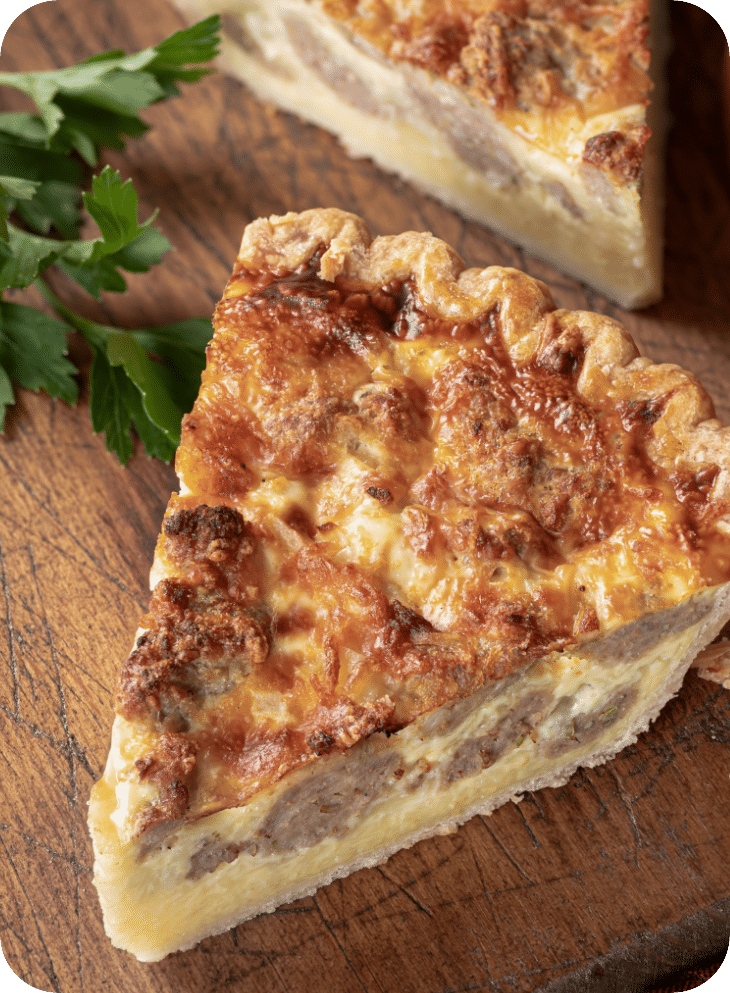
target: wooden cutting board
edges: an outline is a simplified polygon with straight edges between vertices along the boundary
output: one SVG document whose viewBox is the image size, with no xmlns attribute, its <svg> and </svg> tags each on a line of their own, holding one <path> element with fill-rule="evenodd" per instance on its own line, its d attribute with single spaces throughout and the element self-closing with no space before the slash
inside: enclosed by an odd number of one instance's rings
<svg viewBox="0 0 730 993">
<path fill-rule="evenodd" d="M 471 822 L 453 835 L 429 840 L 304 899 L 151 966 L 112 948 L 105 936 L 92 880 L 92 852 L 85 824 L 88 794 L 106 759 L 115 675 L 146 603 L 148 571 L 165 504 L 176 482 L 172 470 L 138 452 L 123 470 L 91 430 L 84 377 L 78 409 L 21 391 L 0 444 L 0 569 L 0 795 L 0 940 L 11 967 L 31 986 L 67 993 L 211 993 L 215 990 L 399 993 L 643 990 L 676 968 L 726 949 L 730 927 L 730 693 L 693 675 L 649 732 L 614 761 Z M 724 39 L 715 22 L 691 4 L 674 2 L 671 88 L 674 123 L 668 154 L 666 293 L 662 303 L 636 314 L 621 313 L 605 300 L 363 161 L 350 161 L 331 136 L 255 102 L 240 83 L 218 74 L 146 114 L 152 130 L 110 161 L 135 179 L 144 215 L 159 205 L 159 225 L 177 248 L 153 273 L 129 279 L 129 293 L 94 303 L 67 282 L 54 285 L 65 301 L 90 317 L 133 328 L 210 313 L 227 277 L 245 224 L 257 216 L 332 204 L 362 214 L 375 233 L 429 229 L 456 247 L 470 265 L 513 264 L 548 282 L 559 306 L 599 310 L 624 320 L 646 355 L 688 367 L 703 380 L 723 420 L 730 419 L 730 179 L 722 132 L 719 83 Z M 111 47 L 137 51 L 183 26 L 166 0 L 58 0 L 33 7 L 14 23 L 2 48 L 1 70 L 60 67 Z M 72 340 L 72 354 L 89 369 L 83 344 Z"/>
</svg>

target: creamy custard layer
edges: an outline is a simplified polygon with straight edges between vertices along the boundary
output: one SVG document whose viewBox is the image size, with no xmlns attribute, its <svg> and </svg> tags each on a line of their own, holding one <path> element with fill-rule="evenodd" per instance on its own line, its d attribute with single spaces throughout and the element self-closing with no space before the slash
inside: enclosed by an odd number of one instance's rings
<svg viewBox="0 0 730 993">
<path fill-rule="evenodd" d="M 105 777 L 95 786 L 92 822 L 99 885 L 107 930 L 113 942 L 145 961 L 156 961 L 175 949 L 190 947 L 206 935 L 221 932 L 257 914 L 309 894 L 329 880 L 384 860 L 396 851 L 432 834 L 447 833 L 477 813 L 485 814 L 525 791 L 565 782 L 577 767 L 602 763 L 637 738 L 677 689 L 698 647 L 712 638 L 730 614 L 730 583 L 721 589 L 701 591 L 676 608 L 620 630 L 579 655 L 554 655 L 535 662 L 528 673 L 510 677 L 465 700 L 450 702 L 388 738 L 380 733 L 355 745 L 347 754 L 322 758 L 315 767 L 296 771 L 243 806 L 219 812 L 191 823 L 172 823 L 143 846 L 116 833 L 130 798 L 124 782 L 135 774 L 120 745 L 129 731 L 119 717 Z"/>
<path fill-rule="evenodd" d="M 429 194 L 589 284 L 628 309 L 643 306 L 661 296 L 662 242 L 661 238 L 663 117 L 663 9 L 656 3 L 652 69 L 655 83 L 648 123 L 654 135 L 644 153 L 643 183 L 616 184 L 605 172 L 581 161 L 586 141 L 596 135 L 627 132 L 645 121 L 646 107 L 638 102 L 582 121 L 577 119 L 552 142 L 541 141 L 540 127 L 533 132 L 521 124 L 510 127 L 484 103 L 478 103 L 456 87 L 416 66 L 390 62 L 375 48 L 325 15 L 316 3 L 288 0 L 275 4 L 242 0 L 228 5 L 222 52 L 223 65 L 262 97 L 336 134 L 351 154 L 371 158 L 386 169 L 404 176 Z M 178 0 L 178 5 L 192 17 L 222 8 L 205 0 Z"/>
</svg>

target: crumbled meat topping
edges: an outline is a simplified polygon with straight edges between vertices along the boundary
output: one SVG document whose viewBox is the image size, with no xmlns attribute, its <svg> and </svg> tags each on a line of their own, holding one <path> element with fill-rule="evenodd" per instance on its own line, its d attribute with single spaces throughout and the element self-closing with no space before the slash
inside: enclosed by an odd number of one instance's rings
<svg viewBox="0 0 730 993">
<path fill-rule="evenodd" d="M 189 792 L 188 785 L 195 771 L 197 746 L 182 735 L 167 732 L 160 736 L 151 752 L 135 762 L 140 779 L 155 783 L 160 792 L 157 801 L 144 809 L 139 816 L 138 831 L 146 831 L 156 825 L 166 822 L 176 821 L 183 817 L 189 805 Z"/>
<path fill-rule="evenodd" d="M 146 630 L 124 665 L 120 674 L 117 705 L 120 713 L 130 719 L 150 716 L 164 728 L 187 729 L 200 700 L 208 696 L 227 692 L 253 668 L 259 667 L 265 662 L 269 648 L 263 622 L 263 612 L 240 600 L 235 600 L 218 590 L 195 587 L 166 578 L 156 586 L 150 602 L 150 614 L 141 621 Z"/>
<path fill-rule="evenodd" d="M 640 177 L 645 147 L 651 134 L 650 129 L 645 125 L 640 125 L 625 133 L 614 131 L 594 136 L 587 141 L 583 154 L 583 161 L 610 173 L 621 182 L 633 182 Z"/>
<path fill-rule="evenodd" d="M 433 23 L 427 25 L 419 32 L 412 34 L 406 23 L 400 22 L 393 25 L 392 29 L 396 39 L 390 47 L 390 57 L 403 59 L 440 75 L 445 74 L 457 63 L 469 40 L 469 32 L 466 24 L 462 19 L 446 14 L 438 14 Z"/>
</svg>

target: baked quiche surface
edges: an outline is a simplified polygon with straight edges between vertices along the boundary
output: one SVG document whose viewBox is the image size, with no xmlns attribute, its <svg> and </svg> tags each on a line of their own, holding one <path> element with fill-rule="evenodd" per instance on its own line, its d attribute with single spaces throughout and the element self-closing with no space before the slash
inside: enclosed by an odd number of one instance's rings
<svg viewBox="0 0 730 993">
<path fill-rule="evenodd" d="M 371 158 L 467 216 L 476 219 L 630 309 L 658 300 L 662 291 L 662 164 L 665 124 L 663 71 L 668 35 L 665 0 L 307 0 L 175 0 L 190 20 L 215 10 L 224 12 L 223 65 L 261 97 L 335 133 L 352 154 Z"/>
<path fill-rule="evenodd" d="M 687 372 L 640 357 L 626 329 L 606 316 L 557 309 L 545 285 L 511 268 L 467 269 L 453 250 L 429 234 L 372 238 L 359 218 L 338 210 L 315 210 L 251 223 L 221 302 L 198 400 L 186 419 L 176 464 L 181 491 L 171 496 L 154 558 L 150 607 L 119 678 L 109 760 L 89 804 L 96 882 L 110 939 L 143 960 L 155 960 L 327 883 L 531 790 L 564 782 L 577 767 L 599 764 L 636 739 L 680 686 L 687 668 L 730 617 L 730 441 L 701 385 Z"/>
</svg>

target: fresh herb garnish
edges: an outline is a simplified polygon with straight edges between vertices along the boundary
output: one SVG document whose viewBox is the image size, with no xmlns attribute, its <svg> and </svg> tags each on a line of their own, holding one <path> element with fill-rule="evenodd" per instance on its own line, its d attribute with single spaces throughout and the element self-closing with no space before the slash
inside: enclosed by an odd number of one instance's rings
<svg viewBox="0 0 730 993">
<path fill-rule="evenodd" d="M 0 431 L 4 426 L 6 407 L 14 402 L 13 385 L 44 391 L 69 403 L 77 402 L 76 368 L 67 357 L 66 334 L 74 328 L 86 339 L 94 354 L 90 377 L 90 410 L 94 431 L 104 431 L 107 447 L 125 464 L 132 455 L 130 427 L 133 423 L 148 453 L 169 462 L 180 439 L 180 421 L 195 399 L 211 329 L 210 319 L 193 319 L 154 329 L 128 330 L 95 324 L 69 311 L 40 278 L 53 265 L 98 299 L 102 291 L 122 292 L 127 288 L 123 272 L 146 273 L 172 246 L 154 225 L 155 213 L 141 224 L 138 218 L 138 196 L 133 184 L 108 166 L 92 179 L 91 190 L 82 193 L 85 175 L 81 160 L 96 167 L 101 148 L 124 148 L 124 136 L 138 137 L 148 129 L 137 112 L 155 102 L 179 94 L 178 83 L 196 81 L 209 71 L 199 66 L 216 55 L 220 22 L 216 14 L 150 48 L 129 56 L 120 51 L 105 52 L 68 69 L 33 73 L 0 73 L 0 84 L 20 90 L 33 99 L 38 113 L 0 113 L 0 291 L 36 285 L 60 319 L 25 304 L 0 300 Z M 99 228 L 99 238 L 81 239 L 82 203 Z"/>
</svg>

